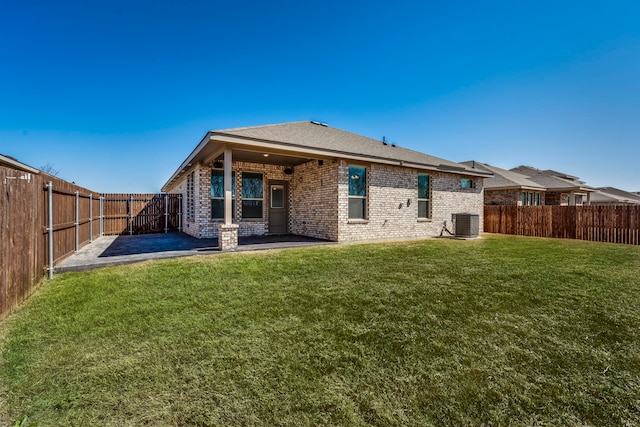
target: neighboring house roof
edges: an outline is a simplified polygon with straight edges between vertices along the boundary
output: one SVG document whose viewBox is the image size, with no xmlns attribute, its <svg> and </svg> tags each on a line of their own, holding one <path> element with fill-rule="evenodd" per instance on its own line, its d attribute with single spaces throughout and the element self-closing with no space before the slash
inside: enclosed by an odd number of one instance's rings
<svg viewBox="0 0 640 427">
<path fill-rule="evenodd" d="M 459 163 L 453 162 L 346 131 L 331 127 L 319 122 L 302 121 L 269 125 L 218 130 L 208 132 L 200 143 L 165 184 L 163 190 L 183 172 L 195 162 L 202 161 L 207 162 L 220 157 L 226 145 L 234 150 L 234 159 L 236 150 L 247 159 L 259 159 L 256 149 L 272 156 L 270 162 L 278 161 L 283 164 L 293 164 L 300 163 L 300 159 L 321 159 L 338 158 L 398 165 L 422 169 L 455 173 L 471 176 L 488 177 L 492 174 L 468 167 Z M 254 152 L 254 157 L 250 156 L 247 152 Z"/>
<path fill-rule="evenodd" d="M 504 190 L 508 189 L 527 190 L 544 191 L 545 187 L 529 179 L 527 176 L 520 173 L 504 169 L 487 164 L 472 160 L 461 163 L 473 168 L 493 174 L 493 177 L 487 178 L 484 179 L 484 190 Z"/>
<path fill-rule="evenodd" d="M 545 187 L 549 191 L 577 191 L 590 192 L 594 191 L 594 188 L 586 185 L 580 181 L 575 181 L 566 179 L 551 175 L 541 175 L 529 177 L 529 179 Z"/>
<path fill-rule="evenodd" d="M 0 154 L 0 164 L 8 166 L 14 169 L 20 170 L 26 172 L 37 174 L 41 171 L 18 161 L 14 157 L 7 156 Z"/>
<path fill-rule="evenodd" d="M 566 173 L 553 170 L 549 169 L 545 170 L 538 169 L 530 166 L 521 165 L 510 170 L 514 171 L 530 177 L 538 175 L 550 175 L 555 176 L 566 179 L 571 180 L 579 181 L 579 177 L 574 176 Z M 584 183 L 583 180 L 579 182 Z"/>
<path fill-rule="evenodd" d="M 532 181 L 545 187 L 549 191 L 575 191 L 590 192 L 595 191 L 595 189 L 587 185 L 577 177 L 564 173 L 552 170 L 542 170 L 527 166 L 522 165 L 510 170 L 526 175 Z"/>
<path fill-rule="evenodd" d="M 597 188 L 597 191 L 591 194 L 590 199 L 592 203 L 628 204 L 640 204 L 640 195 L 636 194 L 612 187 L 603 187 L 601 188 Z"/>
</svg>

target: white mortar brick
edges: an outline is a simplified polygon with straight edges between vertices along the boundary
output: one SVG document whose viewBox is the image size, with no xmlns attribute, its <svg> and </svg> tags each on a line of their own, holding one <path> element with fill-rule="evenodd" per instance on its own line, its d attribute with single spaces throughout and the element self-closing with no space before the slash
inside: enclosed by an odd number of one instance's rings
<svg viewBox="0 0 640 427">
<path fill-rule="evenodd" d="M 236 176 L 236 218 L 241 218 L 242 172 L 263 172 L 264 191 L 263 218 L 238 221 L 238 235 L 243 236 L 268 234 L 269 180 L 289 181 L 289 231 L 295 234 L 342 242 L 362 240 L 411 238 L 439 236 L 445 223 L 452 230 L 451 213 L 474 213 L 479 215 L 481 232 L 483 224 L 483 182 L 481 178 L 473 178 L 476 188 L 464 189 L 459 186 L 462 175 L 439 172 L 429 172 L 397 166 L 374 164 L 365 165 L 367 169 L 368 190 L 367 207 L 368 216 L 366 221 L 348 220 L 348 162 L 324 160 L 322 165 L 315 160 L 293 167 L 293 174 L 284 174 L 285 166 L 239 162 L 233 162 L 232 166 Z M 189 222 L 183 214 L 183 232 L 199 238 L 218 237 L 218 227 L 222 221 L 211 219 L 210 185 L 211 169 L 206 166 L 196 166 L 195 192 L 197 200 L 195 206 L 195 221 Z M 417 180 L 418 173 L 430 174 L 431 200 L 431 219 L 418 219 Z M 180 193 L 186 201 L 186 175 L 171 189 L 171 193 Z"/>
</svg>

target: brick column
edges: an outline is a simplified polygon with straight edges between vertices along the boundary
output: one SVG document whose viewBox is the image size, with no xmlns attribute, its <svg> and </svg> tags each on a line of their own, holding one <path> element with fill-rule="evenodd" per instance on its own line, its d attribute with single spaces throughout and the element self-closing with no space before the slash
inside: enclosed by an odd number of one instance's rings
<svg viewBox="0 0 640 427">
<path fill-rule="evenodd" d="M 233 251 L 237 249 L 238 243 L 238 224 L 218 224 L 218 241 L 219 247 L 221 251 Z"/>
</svg>

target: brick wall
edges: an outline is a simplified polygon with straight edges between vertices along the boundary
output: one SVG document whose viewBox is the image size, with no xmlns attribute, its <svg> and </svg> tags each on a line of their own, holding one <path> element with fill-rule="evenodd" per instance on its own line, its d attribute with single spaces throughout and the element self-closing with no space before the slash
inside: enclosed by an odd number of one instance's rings
<svg viewBox="0 0 640 427">
<path fill-rule="evenodd" d="M 338 241 L 426 237 L 439 235 L 445 222 L 451 230 L 451 213 L 471 212 L 479 214 L 481 227 L 483 222 L 483 179 L 475 179 L 475 188 L 466 189 L 460 188 L 461 175 L 436 172 L 430 174 L 431 200 L 431 219 L 418 219 L 417 184 L 418 170 L 400 167 L 374 164 L 367 166 L 368 189 L 367 206 L 368 215 L 366 220 L 353 220 L 348 218 L 348 163 L 343 161 L 339 164 L 338 179 Z"/>
<path fill-rule="evenodd" d="M 337 215 L 338 195 L 338 162 L 324 160 L 321 165 L 319 161 L 311 161 L 295 167 L 290 189 L 291 198 L 290 213 L 291 232 L 295 234 L 335 241 L 338 241 Z"/>
<path fill-rule="evenodd" d="M 263 172 L 264 186 L 263 218 L 238 221 L 240 236 L 267 234 L 269 221 L 269 180 L 285 181 L 289 182 L 289 229 L 291 233 L 341 242 L 363 240 L 426 237 L 439 235 L 445 223 L 451 229 L 451 213 L 471 212 L 479 214 L 481 228 L 483 223 L 483 192 L 482 179 L 474 179 L 475 187 L 468 189 L 460 188 L 461 175 L 436 172 L 430 173 L 431 203 L 431 219 L 418 219 L 417 180 L 418 170 L 386 165 L 367 164 L 368 191 L 366 220 L 348 220 L 348 163 L 344 161 L 319 161 L 313 160 L 295 167 L 292 174 L 285 174 L 286 166 L 238 162 L 233 162 L 237 199 L 235 217 L 241 219 L 242 172 Z M 211 219 L 210 185 L 211 181 L 211 168 L 198 165 L 193 169 L 195 174 L 195 221 L 188 221 L 183 214 L 183 232 L 199 238 L 217 237 L 220 220 Z M 186 176 L 172 188 L 171 193 L 180 193 L 186 201 Z"/>
<path fill-rule="evenodd" d="M 564 199 L 562 193 L 558 192 L 547 192 L 546 195 L 546 205 L 557 205 L 566 204 L 566 195 L 564 195 Z"/>
<path fill-rule="evenodd" d="M 485 189 L 485 205 L 499 205 L 522 206 L 522 190 L 491 190 Z M 530 193 L 539 194 L 540 196 L 540 205 L 551 204 L 547 202 L 548 195 L 543 192 L 538 192 L 526 191 L 528 198 Z M 552 196 L 550 200 L 554 200 Z"/>
<path fill-rule="evenodd" d="M 184 174 L 182 179 L 172 187 L 169 193 L 174 194 L 181 194 L 184 205 L 185 212 L 182 216 L 182 231 L 197 238 L 205 238 L 210 236 L 206 234 L 207 225 L 205 219 L 208 210 L 209 217 L 211 208 L 209 199 L 210 183 L 210 174 L 209 169 L 197 165 L 188 172 Z M 194 218 L 191 220 L 187 214 L 187 177 L 190 173 L 194 173 Z"/>
<path fill-rule="evenodd" d="M 521 205 L 521 192 L 518 190 L 491 190 L 485 189 L 485 205 L 501 205 L 514 206 Z"/>
<path fill-rule="evenodd" d="M 233 162 L 232 168 L 235 173 L 236 199 L 237 197 L 235 218 L 241 218 L 241 209 L 240 196 L 242 192 L 242 172 L 259 172 L 263 174 L 263 219 L 246 219 L 238 222 L 239 226 L 238 234 L 242 236 L 263 235 L 268 232 L 269 211 L 269 180 L 290 181 L 292 176 L 284 173 L 285 166 L 239 162 Z M 195 174 L 194 187 L 196 200 L 195 205 L 195 221 L 189 221 L 184 214 L 183 219 L 183 232 L 198 238 L 213 238 L 218 236 L 218 225 L 224 221 L 211 218 L 211 167 L 197 165 L 193 170 Z M 171 189 L 170 193 L 179 193 L 183 195 L 183 200 L 186 200 L 186 176 L 189 174 L 185 174 L 183 179 Z"/>
</svg>

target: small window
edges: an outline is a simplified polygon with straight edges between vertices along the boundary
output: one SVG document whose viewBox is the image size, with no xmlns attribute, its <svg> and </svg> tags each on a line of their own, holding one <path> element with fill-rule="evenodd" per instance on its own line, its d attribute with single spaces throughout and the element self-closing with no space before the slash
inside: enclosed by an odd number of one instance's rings
<svg viewBox="0 0 640 427">
<path fill-rule="evenodd" d="M 460 183 L 461 188 L 466 189 L 474 188 L 473 187 L 473 180 L 471 179 L 462 179 L 461 178 Z"/>
<path fill-rule="evenodd" d="M 536 193 L 536 205 L 539 206 L 541 205 L 541 195 L 540 193 Z"/>
<path fill-rule="evenodd" d="M 348 217 L 351 219 L 366 219 L 366 208 L 367 186 L 366 167 L 349 166 L 348 170 L 349 176 L 348 184 L 349 182 L 349 194 Z"/>
<path fill-rule="evenodd" d="M 529 193 L 529 205 L 532 206 L 534 205 L 534 193 Z"/>
<path fill-rule="evenodd" d="M 271 185 L 271 208 L 285 208 L 284 191 L 284 185 Z"/>
<path fill-rule="evenodd" d="M 263 218 L 263 175 L 259 173 L 244 172 L 242 175 L 242 218 L 256 219 Z"/>
<path fill-rule="evenodd" d="M 195 204 L 194 200 L 195 196 L 195 190 L 194 183 L 195 181 L 194 176 L 194 172 L 192 172 L 187 175 L 186 203 L 187 207 L 186 212 L 187 210 L 187 221 L 195 221 Z"/>
<path fill-rule="evenodd" d="M 522 206 L 526 206 L 527 204 L 527 193 L 525 192 L 521 192 L 521 204 Z"/>
<path fill-rule="evenodd" d="M 212 219 L 224 219 L 224 170 L 214 169 L 211 173 L 211 215 Z M 232 172 L 232 218 L 235 218 L 235 172 Z"/>
<path fill-rule="evenodd" d="M 423 174 L 418 174 L 418 218 L 430 218 L 430 184 L 429 175 Z"/>
</svg>

